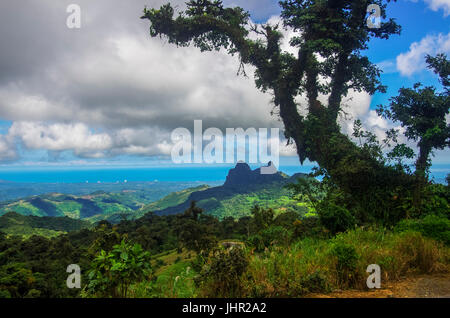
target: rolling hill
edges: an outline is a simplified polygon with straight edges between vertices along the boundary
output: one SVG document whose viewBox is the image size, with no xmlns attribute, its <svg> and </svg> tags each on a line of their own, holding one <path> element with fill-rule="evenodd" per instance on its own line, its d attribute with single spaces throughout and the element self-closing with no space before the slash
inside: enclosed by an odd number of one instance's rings
<svg viewBox="0 0 450 318">
<path fill-rule="evenodd" d="M 132 214 L 137 210 L 144 206 L 145 200 L 140 198 L 140 194 L 136 191 L 125 191 L 118 193 L 107 193 L 103 191 L 97 191 L 89 195 L 79 196 L 55 193 L 29 197 L 13 201 L 8 201 L 0 203 L 0 216 L 9 212 L 16 212 L 23 215 L 58 217 L 62 217 L 66 216 L 75 219 L 84 219 L 94 221 L 103 219 L 110 215 L 117 214 Z"/>
<path fill-rule="evenodd" d="M 85 228 L 89 228 L 93 225 L 89 222 L 80 220 L 76 220 L 68 217 L 48 217 L 26 216 L 12 211 L 0 216 L 0 232 L 7 234 L 11 234 L 25 236 L 39 235 L 47 237 L 52 237 L 63 233 L 80 230 Z"/>
</svg>

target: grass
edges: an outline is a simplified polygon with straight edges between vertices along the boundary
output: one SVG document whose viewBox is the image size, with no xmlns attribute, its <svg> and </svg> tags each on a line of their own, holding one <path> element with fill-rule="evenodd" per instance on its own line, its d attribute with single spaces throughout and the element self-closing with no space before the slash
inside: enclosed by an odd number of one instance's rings
<svg viewBox="0 0 450 318">
<path fill-rule="evenodd" d="M 380 265 L 382 273 L 382 281 L 396 280 L 407 274 L 417 274 L 449 271 L 450 257 L 450 249 L 439 242 L 425 237 L 416 232 L 394 233 L 381 229 L 357 229 L 339 235 L 335 238 L 330 240 L 319 240 L 308 238 L 293 244 L 287 248 L 273 247 L 261 254 L 251 256 L 248 272 L 244 277 L 242 284 L 246 288 L 248 297 L 300 297 L 310 292 L 326 292 L 335 289 L 366 289 L 367 265 L 376 264 Z M 347 255 L 336 255 L 337 246 L 344 246 L 355 252 L 355 258 L 347 258 L 349 264 L 345 263 Z"/>
<path fill-rule="evenodd" d="M 358 229 L 336 235 L 333 239 L 321 239 L 307 238 L 295 242 L 288 246 L 273 246 L 261 253 L 256 253 L 247 248 L 249 263 L 247 270 L 242 277 L 240 283 L 244 292 L 244 297 L 303 297 L 309 293 L 326 293 L 338 289 L 354 289 L 363 290 L 367 289 L 366 280 L 369 274 L 365 272 L 369 264 L 377 264 L 381 267 L 382 283 L 398 280 L 406 275 L 412 275 L 450 271 L 450 248 L 441 242 L 425 237 L 419 232 L 408 231 L 401 233 L 380 229 Z M 192 268 L 193 253 L 184 251 L 179 255 L 175 250 L 154 256 L 152 263 L 164 263 L 155 271 L 152 279 L 133 285 L 130 296 L 140 298 L 194 298 L 200 295 L 212 295 L 206 290 L 199 290 L 193 281 L 197 274 Z"/>
<path fill-rule="evenodd" d="M 180 255 L 176 251 L 172 251 L 169 253 L 164 253 L 159 255 L 153 260 L 159 260 L 166 264 L 155 271 L 152 281 L 146 281 L 133 285 L 131 289 L 130 297 L 137 298 L 191 298 L 195 297 L 197 292 L 195 287 L 194 280 L 196 274 L 192 268 L 191 264 L 190 253 L 183 251 Z"/>
</svg>

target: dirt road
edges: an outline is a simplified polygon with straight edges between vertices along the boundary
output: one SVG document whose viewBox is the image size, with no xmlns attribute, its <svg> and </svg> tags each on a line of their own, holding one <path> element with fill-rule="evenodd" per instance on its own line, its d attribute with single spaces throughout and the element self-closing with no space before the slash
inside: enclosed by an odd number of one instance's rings
<svg viewBox="0 0 450 318">
<path fill-rule="evenodd" d="M 396 282 L 390 282 L 383 284 L 381 289 L 364 291 L 350 290 L 334 292 L 327 294 L 312 294 L 307 297 L 314 298 L 450 298 L 450 273 L 442 274 L 424 275 L 406 278 Z"/>
</svg>

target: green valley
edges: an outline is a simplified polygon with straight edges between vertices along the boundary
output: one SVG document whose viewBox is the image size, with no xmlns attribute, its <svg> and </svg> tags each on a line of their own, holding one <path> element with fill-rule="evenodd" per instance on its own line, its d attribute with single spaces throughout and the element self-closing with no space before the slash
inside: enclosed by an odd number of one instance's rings
<svg viewBox="0 0 450 318">
<path fill-rule="evenodd" d="M 33 235 L 37 235 L 47 237 L 54 237 L 68 232 L 91 228 L 92 224 L 89 222 L 80 220 L 76 220 L 68 217 L 49 217 L 27 216 L 12 212 L 8 212 L 0 217 L 0 231 L 8 235 L 17 235 L 25 237 L 29 237 Z"/>
<path fill-rule="evenodd" d="M 10 212 L 16 212 L 23 215 L 58 217 L 66 216 L 75 219 L 83 219 L 91 221 L 96 221 L 104 219 L 114 214 L 131 214 L 143 206 L 146 202 L 145 198 L 142 198 L 138 191 L 124 191 L 120 193 L 107 193 L 100 190 L 89 195 L 78 196 L 55 193 L 30 197 L 17 200 L 0 203 L 0 215 Z"/>
</svg>

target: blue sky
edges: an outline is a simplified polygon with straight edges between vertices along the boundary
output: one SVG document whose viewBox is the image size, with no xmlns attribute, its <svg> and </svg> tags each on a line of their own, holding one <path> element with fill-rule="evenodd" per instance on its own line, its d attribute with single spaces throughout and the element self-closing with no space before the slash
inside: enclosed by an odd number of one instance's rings
<svg viewBox="0 0 450 318">
<path fill-rule="evenodd" d="M 105 0 L 96 1 L 80 0 L 84 23 L 80 30 L 68 30 L 64 25 L 67 15 L 65 7 L 75 1 L 63 0 L 58 2 L 47 0 L 23 9 L 17 1 L 7 0 L 0 3 L 0 40 L 2 44 L 0 59 L 0 166 L 43 165 L 143 164 L 148 165 L 170 164 L 170 131 L 178 127 L 190 127 L 194 119 L 203 119 L 206 126 L 222 128 L 229 127 L 281 127 L 279 122 L 270 116 L 270 97 L 257 91 L 252 80 L 236 77 L 238 61 L 221 53 L 202 54 L 195 48 L 177 49 L 158 39 L 150 39 L 147 33 L 148 25 L 137 18 L 144 5 L 160 6 L 163 0 L 135 1 L 128 5 L 118 2 L 112 6 Z M 388 86 L 388 94 L 377 94 L 372 97 L 355 94 L 351 103 L 355 108 L 354 117 L 362 118 L 367 129 L 379 132 L 394 125 L 375 117 L 373 111 L 378 104 L 387 102 L 403 86 L 409 87 L 418 82 L 428 85 L 438 85 L 436 76 L 424 68 L 423 57 L 426 52 L 433 54 L 440 52 L 450 54 L 450 0 L 401 0 L 388 4 L 388 16 L 396 18 L 402 29 L 402 34 L 387 40 L 374 40 L 365 54 L 386 71 L 381 77 L 383 84 Z M 255 22 L 264 22 L 280 13 L 276 0 L 225 0 L 225 5 L 240 5 L 250 11 Z M 293 149 L 282 149 L 284 164 L 298 164 Z M 449 150 L 437 152 L 435 163 L 450 163 Z M 111 24 L 104 23 L 106 13 Z M 111 10 L 102 10 L 107 3 Z M 21 41 L 25 37 L 33 40 Z"/>
<path fill-rule="evenodd" d="M 414 2 L 409 0 L 401 0 L 396 3 L 392 3 L 387 6 L 391 16 L 396 18 L 398 23 L 402 26 L 402 32 L 400 36 L 394 36 L 389 40 L 375 40 L 370 44 L 370 48 L 367 53 L 370 59 L 376 63 L 385 62 L 391 62 L 395 64 L 397 56 L 408 51 L 413 42 L 419 42 L 428 36 L 448 35 L 450 31 L 450 18 L 445 16 L 445 10 L 440 10 L 434 11 L 430 9 L 429 5 L 423 1 Z M 377 94 L 375 97 L 371 106 L 374 107 L 378 104 L 386 102 L 390 96 L 394 96 L 400 87 L 411 87 L 415 82 L 420 82 L 426 85 L 438 85 L 437 79 L 430 71 L 424 70 L 419 71 L 409 76 L 400 74 L 394 67 L 391 70 L 387 69 L 381 78 L 383 83 L 388 86 L 388 90 L 387 94 Z M 449 7 L 450 1 L 447 1 Z"/>
</svg>

